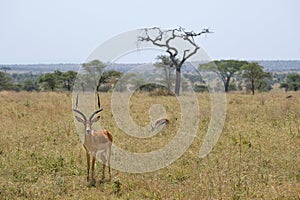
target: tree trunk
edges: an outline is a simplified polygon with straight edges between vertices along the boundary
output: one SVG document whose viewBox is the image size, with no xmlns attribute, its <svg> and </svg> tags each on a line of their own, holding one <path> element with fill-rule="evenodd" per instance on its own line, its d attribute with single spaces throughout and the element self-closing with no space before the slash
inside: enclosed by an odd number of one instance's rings
<svg viewBox="0 0 300 200">
<path fill-rule="evenodd" d="M 84 82 L 81 82 L 82 93 L 83 92 L 84 94 Z"/>
<path fill-rule="evenodd" d="M 255 92 L 254 89 L 255 89 L 254 86 L 254 80 L 252 78 L 251 82 L 251 86 L 252 94 L 253 96 Z"/>
<path fill-rule="evenodd" d="M 168 76 L 167 74 L 168 78 L 168 81 L 167 79 L 168 82 L 167 81 L 168 88 L 168 90 L 171 90 L 171 69 L 173 69 L 169 67 L 168 70 Z"/>
<path fill-rule="evenodd" d="M 171 73 L 169 72 L 171 71 L 169 66 L 166 66 L 165 64 L 164 68 L 165 76 L 167 87 L 168 90 L 172 89 L 171 88 L 171 83 L 170 80 L 171 82 L 170 77 Z"/>
<path fill-rule="evenodd" d="M 175 95 L 178 96 L 179 96 L 180 87 L 180 83 L 181 79 L 180 81 L 181 77 L 181 67 L 176 67 L 176 75 L 175 90 Z"/>
<path fill-rule="evenodd" d="M 226 94 L 229 90 L 229 88 L 230 78 L 227 78 L 225 84 L 224 85 Z"/>
</svg>

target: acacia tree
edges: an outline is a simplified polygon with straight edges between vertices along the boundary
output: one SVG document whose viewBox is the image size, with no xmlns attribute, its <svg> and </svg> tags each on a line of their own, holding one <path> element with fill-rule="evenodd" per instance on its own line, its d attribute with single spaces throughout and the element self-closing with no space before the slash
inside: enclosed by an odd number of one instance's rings
<svg viewBox="0 0 300 200">
<path fill-rule="evenodd" d="M 49 90 L 53 91 L 57 89 L 66 89 L 69 91 L 71 90 L 74 84 L 77 74 L 77 72 L 73 71 L 62 72 L 58 70 L 56 70 L 52 73 L 47 73 L 43 75 L 38 79 L 37 83 L 42 83 L 42 87 L 47 90 L 47 89 L 51 89 Z M 26 90 L 31 89 L 32 91 L 32 84 L 34 83 L 28 82 L 25 83 L 27 88 Z"/>
<path fill-rule="evenodd" d="M 22 84 L 22 89 L 28 91 L 39 91 L 38 85 L 37 82 L 29 79 L 26 79 Z"/>
<path fill-rule="evenodd" d="M 249 63 L 247 61 L 229 60 L 223 60 L 217 61 L 217 60 L 205 64 L 201 64 L 199 67 L 199 68 L 203 68 L 211 70 L 217 74 L 221 79 L 224 85 L 225 91 L 226 92 L 228 92 L 229 91 L 230 81 L 234 74 L 241 70 L 242 66 Z"/>
<path fill-rule="evenodd" d="M 122 73 L 118 71 L 113 70 L 109 70 L 102 73 L 100 78 L 98 82 L 97 88 L 97 92 L 98 91 L 102 90 L 107 91 L 112 88 L 113 88 L 116 83 L 117 83 L 119 79 L 122 75 Z M 101 87 L 102 85 L 102 89 Z"/>
<path fill-rule="evenodd" d="M 286 91 L 291 90 L 296 91 L 300 89 L 300 74 L 292 73 L 293 74 L 289 74 L 288 73 L 286 82 L 282 83 L 281 83 L 280 87 L 283 88 L 285 88 Z"/>
<path fill-rule="evenodd" d="M 71 90 L 74 84 L 77 74 L 77 72 L 73 71 L 68 71 L 64 73 L 62 73 L 61 78 L 63 82 L 63 87 L 67 89 L 68 91 L 72 91 Z"/>
<path fill-rule="evenodd" d="M 156 57 L 157 61 L 155 64 L 156 67 L 162 67 L 164 71 L 165 75 L 165 81 L 167 85 L 168 90 L 171 90 L 171 78 L 172 70 L 174 69 L 174 65 L 172 61 L 170 60 L 169 56 L 165 55 L 160 55 Z"/>
<path fill-rule="evenodd" d="M 85 76 L 87 84 L 90 88 L 90 89 L 98 91 L 100 86 L 100 78 L 102 73 L 106 66 L 106 64 L 98 60 L 93 60 L 87 63 L 83 63 L 82 66 L 84 70 L 85 70 L 87 74 L 86 78 Z"/>
<path fill-rule="evenodd" d="M 269 78 L 271 77 L 270 73 L 266 72 L 263 71 L 263 67 L 261 66 L 257 63 L 253 62 L 254 63 L 249 63 L 245 65 L 241 68 L 242 72 L 242 77 L 246 79 L 250 85 L 249 85 L 253 95 L 254 95 L 255 90 L 265 78 Z"/>
<path fill-rule="evenodd" d="M 13 85 L 13 81 L 12 77 L 8 74 L 4 72 L 1 72 L 0 70 L 0 91 L 3 90 L 9 90 L 11 89 Z"/>
<path fill-rule="evenodd" d="M 175 92 L 176 95 L 179 95 L 181 73 L 181 69 L 186 60 L 192 56 L 197 53 L 200 48 L 194 40 L 194 37 L 199 36 L 205 33 L 210 33 L 209 29 L 204 29 L 200 32 L 197 33 L 192 31 L 189 32 L 182 28 L 174 29 L 163 30 L 157 26 L 152 28 L 146 28 L 142 29 L 143 35 L 138 37 L 138 42 L 150 42 L 154 45 L 165 49 L 165 50 L 169 55 L 170 60 L 171 60 L 176 71 Z M 183 50 L 182 55 L 179 55 L 179 50 L 176 46 L 175 42 L 173 42 L 177 40 L 182 40 L 189 43 L 191 47 Z"/>
<path fill-rule="evenodd" d="M 51 89 L 51 91 L 54 91 L 57 86 L 59 78 L 58 80 L 58 78 L 57 73 L 47 73 L 43 75 L 39 78 L 38 82 L 40 83 L 44 83 L 43 87 L 46 89 Z"/>
</svg>

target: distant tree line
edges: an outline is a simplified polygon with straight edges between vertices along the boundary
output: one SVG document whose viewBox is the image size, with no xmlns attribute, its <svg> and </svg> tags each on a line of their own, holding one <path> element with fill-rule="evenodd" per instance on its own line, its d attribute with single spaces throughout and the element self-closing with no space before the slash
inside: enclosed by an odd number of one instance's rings
<svg viewBox="0 0 300 200">
<path fill-rule="evenodd" d="M 62 72 L 58 70 L 53 71 L 55 72 L 41 74 L 23 73 L 18 73 L 10 74 L 6 73 L 7 68 L 1 69 L 0 74 L 0 90 L 8 90 L 19 91 L 23 90 L 28 91 L 72 91 L 76 78 L 82 81 L 81 87 L 84 89 L 89 88 L 88 86 L 95 85 L 95 88 L 91 88 L 98 91 L 107 92 L 112 89 L 122 73 L 117 71 L 112 70 L 108 71 L 103 71 L 106 65 L 100 61 L 95 60 L 88 63 L 83 63 L 82 67 L 85 73 L 81 74 L 71 70 L 66 72 Z"/>
<path fill-rule="evenodd" d="M 208 69 L 214 71 L 222 80 L 225 88 L 225 92 L 237 90 L 241 90 L 245 89 L 250 92 L 254 95 L 255 91 L 267 91 L 271 90 L 274 84 L 279 83 L 281 88 L 283 88 L 287 91 L 291 90 L 296 91 L 300 89 L 300 74 L 295 73 L 285 74 L 279 74 L 275 73 L 265 72 L 263 66 L 262 66 L 255 62 L 240 61 L 234 60 L 220 60 L 218 61 L 213 61 L 209 63 L 203 64 L 199 66 L 199 70 L 204 69 Z"/>
<path fill-rule="evenodd" d="M 0 71 L 0 90 L 10 90 L 19 91 L 23 90 L 28 91 L 45 91 L 49 90 L 53 91 L 58 90 L 60 91 L 65 90 L 70 91 L 72 88 L 75 79 L 77 75 L 77 72 L 71 71 L 63 72 L 56 70 L 52 73 L 40 74 L 24 73 L 19 73 L 10 74 Z"/>
<path fill-rule="evenodd" d="M 88 90 L 96 90 L 102 92 L 107 92 L 114 89 L 121 92 L 126 90 L 129 85 L 139 91 L 144 91 L 148 92 L 159 91 L 159 94 L 168 95 L 172 94 L 171 88 L 174 87 L 175 73 L 173 64 L 168 56 L 161 55 L 157 57 L 157 61 L 154 65 L 159 69 L 161 69 L 164 74 L 158 84 L 151 83 L 147 84 L 143 79 L 132 74 L 125 74 L 129 81 L 122 83 L 124 76 L 121 80 L 123 73 L 113 70 L 105 71 L 106 64 L 98 60 L 94 60 L 88 63 L 81 64 L 84 72 L 79 74 L 74 71 L 63 72 L 56 70 L 51 73 L 40 74 L 24 73 L 19 73 L 10 74 L 6 73 L 6 69 L 0 70 L 0 90 L 27 91 L 71 91 L 77 78 L 81 81 L 80 86 L 83 91 Z M 247 90 L 253 94 L 257 91 L 267 91 L 271 90 L 273 85 L 277 83 L 287 91 L 296 91 L 300 89 L 300 74 L 294 73 L 286 74 L 265 72 L 262 66 L 257 63 L 244 61 L 232 60 L 216 60 L 211 62 L 199 65 L 199 70 L 208 70 L 212 71 L 218 75 L 222 81 L 225 92 L 241 90 Z M 186 73 L 185 77 L 192 85 L 195 92 L 202 92 L 209 90 L 204 80 L 198 74 Z M 183 80 L 181 84 L 181 91 L 187 90 L 187 83 Z"/>
</svg>

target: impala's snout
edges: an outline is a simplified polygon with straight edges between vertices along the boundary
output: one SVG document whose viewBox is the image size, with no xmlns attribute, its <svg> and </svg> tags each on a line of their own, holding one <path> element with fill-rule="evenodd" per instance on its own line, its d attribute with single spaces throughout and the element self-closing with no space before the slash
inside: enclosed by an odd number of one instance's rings
<svg viewBox="0 0 300 200">
<path fill-rule="evenodd" d="M 87 122 L 85 127 L 86 133 L 87 134 L 91 134 L 91 124 Z"/>
<path fill-rule="evenodd" d="M 91 126 L 92 124 L 88 119 L 85 123 L 85 128 L 86 134 L 91 134 L 92 127 L 91 129 Z"/>
</svg>

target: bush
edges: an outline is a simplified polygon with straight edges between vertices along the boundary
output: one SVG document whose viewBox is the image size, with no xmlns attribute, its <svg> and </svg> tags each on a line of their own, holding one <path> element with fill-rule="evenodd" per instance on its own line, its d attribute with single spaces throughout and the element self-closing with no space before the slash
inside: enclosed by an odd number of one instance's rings
<svg viewBox="0 0 300 200">
<path fill-rule="evenodd" d="M 154 83 L 149 83 L 141 85 L 138 89 L 140 91 L 150 92 L 154 91 L 158 89 L 164 89 L 166 88 L 162 85 L 161 85 Z"/>
<path fill-rule="evenodd" d="M 208 92 L 208 89 L 206 85 L 195 85 L 194 90 L 196 92 Z"/>
<path fill-rule="evenodd" d="M 106 92 L 110 91 L 111 87 L 107 85 L 103 85 L 105 86 L 100 86 L 99 88 L 99 92 Z"/>
<path fill-rule="evenodd" d="M 237 91 L 238 89 L 237 85 L 234 83 L 230 83 L 229 86 L 229 91 Z"/>
<path fill-rule="evenodd" d="M 155 90 L 151 92 L 150 91 L 150 96 L 175 96 L 175 94 L 171 91 L 165 88 L 159 88 Z"/>
</svg>

